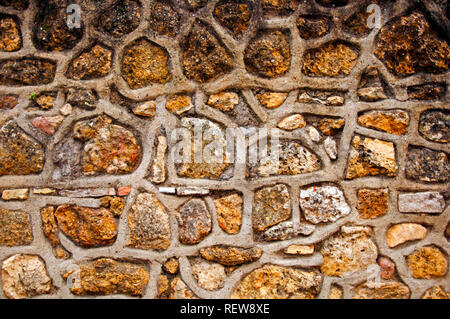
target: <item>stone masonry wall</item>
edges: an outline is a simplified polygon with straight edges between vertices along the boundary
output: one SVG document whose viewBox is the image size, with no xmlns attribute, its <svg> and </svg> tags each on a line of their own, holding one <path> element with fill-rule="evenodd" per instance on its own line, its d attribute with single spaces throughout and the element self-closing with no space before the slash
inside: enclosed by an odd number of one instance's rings
<svg viewBox="0 0 450 319">
<path fill-rule="evenodd" d="M 100 296 L 131 298 L 450 298 L 450 285 L 448 269 L 449 237 L 450 122 L 449 63 L 450 10 L 446 0 L 405 1 L 307 0 L 0 0 L 0 298 L 95 298 Z M 279 146 L 279 157 L 258 157 L 254 147 L 263 145 L 267 133 L 269 146 Z M 177 158 L 203 153 L 214 150 L 217 161 L 177 162 Z M 80 27 L 72 26 L 76 9 L 80 9 Z M 175 132 L 185 132 L 183 149 Z"/>
</svg>

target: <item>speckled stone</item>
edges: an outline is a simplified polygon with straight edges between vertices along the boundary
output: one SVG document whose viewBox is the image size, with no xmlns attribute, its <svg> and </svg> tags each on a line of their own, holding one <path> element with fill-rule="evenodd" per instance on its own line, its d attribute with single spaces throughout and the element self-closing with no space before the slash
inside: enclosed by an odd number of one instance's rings
<svg viewBox="0 0 450 319">
<path fill-rule="evenodd" d="M 212 218 L 204 201 L 197 198 L 195 198 L 188 201 L 181 206 L 178 211 L 179 233 L 179 239 L 182 244 L 189 245 L 199 244 L 211 231 L 212 227 Z"/>
<path fill-rule="evenodd" d="M 426 246 L 428 247 L 417 248 L 414 252 L 407 256 L 407 263 L 408 267 L 411 272 L 413 277 L 417 279 L 428 279 L 438 277 L 443 277 L 447 273 L 448 267 L 448 259 L 441 250 L 435 247 L 431 246 Z"/>
<path fill-rule="evenodd" d="M 423 294 L 422 299 L 450 299 L 450 293 L 445 290 L 442 286 L 433 286 L 425 291 L 424 296 Z"/>
<path fill-rule="evenodd" d="M 33 239 L 33 235 L 31 225 L 31 219 L 29 214 L 24 212 L 8 210 L 4 209 L 0 209 L 0 246 L 17 246 L 28 245 L 32 243 Z"/>
<path fill-rule="evenodd" d="M 215 8 L 213 12 L 214 16 L 220 23 L 224 27 L 230 31 L 233 35 L 237 36 L 241 36 L 246 30 L 250 21 L 251 13 L 250 6 L 244 2 L 233 2 L 225 3 L 227 2 L 218 4 Z"/>
<path fill-rule="evenodd" d="M 410 295 L 410 291 L 409 287 L 402 283 L 393 281 L 388 282 L 383 282 L 379 283 L 373 282 L 367 282 L 361 285 L 357 286 L 354 290 L 353 299 L 409 299 Z"/>
<path fill-rule="evenodd" d="M 450 177 L 450 165 L 448 160 L 448 156 L 446 153 L 425 148 L 410 148 L 407 154 L 407 160 L 405 169 L 406 177 L 409 179 L 431 183 L 433 182 L 444 183 L 448 181 Z"/>
<path fill-rule="evenodd" d="M 374 110 L 366 112 L 358 117 L 358 124 L 365 127 L 397 135 L 403 135 L 407 132 L 409 123 L 409 116 L 407 112 L 399 110 L 383 111 Z"/>
<path fill-rule="evenodd" d="M 388 198 L 389 190 L 387 189 L 362 189 L 357 192 L 358 201 L 358 205 L 357 207 L 360 218 L 365 219 L 371 219 L 380 217 L 386 214 L 389 208 Z"/>
<path fill-rule="evenodd" d="M 87 80 L 100 78 L 106 76 L 109 72 L 111 68 L 112 64 L 112 58 L 113 52 L 109 49 L 102 45 L 96 44 L 91 48 L 84 51 L 76 58 L 70 63 L 66 76 L 69 78 L 77 80 Z"/>
<path fill-rule="evenodd" d="M 204 289 L 211 291 L 219 289 L 223 287 L 226 276 L 225 267 L 217 263 L 211 263 L 201 259 L 196 259 L 191 266 L 193 278 L 197 281 L 199 286 Z"/>
<path fill-rule="evenodd" d="M 446 143 L 450 142 L 450 112 L 444 111 L 446 110 L 441 111 L 437 110 L 432 110 L 421 113 L 419 123 L 419 131 L 422 136 L 431 141 L 436 142 L 442 143 Z"/>
<path fill-rule="evenodd" d="M 13 16 L 2 16 L 0 19 L 0 51 L 5 51 L 9 52 L 16 51 L 20 49 L 22 45 L 22 41 L 21 37 L 20 28 L 16 21 L 16 18 Z"/>
<path fill-rule="evenodd" d="M 216 208 L 219 227 L 229 234 L 235 234 L 239 232 L 242 222 L 242 215 L 243 203 L 242 196 L 236 193 L 230 195 L 218 198 L 214 200 L 214 204 Z"/>
<path fill-rule="evenodd" d="M 201 249 L 200 254 L 203 258 L 210 261 L 217 262 L 223 265 L 228 266 L 234 266 L 252 262 L 258 260 L 262 254 L 262 250 L 257 248 L 245 248 L 229 246 L 224 246 L 218 245 Z"/>
<path fill-rule="evenodd" d="M 253 213 L 252 217 L 253 223 L 253 229 L 257 231 L 263 231 L 277 224 L 290 218 L 291 216 L 290 195 L 287 186 L 283 184 L 279 184 L 272 187 L 265 187 L 255 192 L 254 199 Z"/>
</svg>

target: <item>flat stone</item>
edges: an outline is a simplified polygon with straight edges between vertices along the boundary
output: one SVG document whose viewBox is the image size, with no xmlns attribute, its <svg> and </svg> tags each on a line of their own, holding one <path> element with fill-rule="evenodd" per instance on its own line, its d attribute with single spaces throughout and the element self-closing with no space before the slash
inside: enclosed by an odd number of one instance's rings
<svg viewBox="0 0 450 319">
<path fill-rule="evenodd" d="M 257 231 L 263 231 L 270 227 L 275 225 L 290 218 L 291 216 L 290 195 L 287 186 L 283 184 L 279 184 L 272 187 L 265 187 L 260 189 L 255 192 L 254 199 L 253 213 L 252 215 L 253 229 Z"/>
<path fill-rule="evenodd" d="M 96 44 L 91 48 L 84 51 L 76 58 L 70 63 L 66 76 L 71 79 L 80 80 L 88 80 L 101 78 L 105 76 L 110 72 L 112 64 L 112 58 L 113 52 L 109 49 L 102 45 Z"/>
<path fill-rule="evenodd" d="M 255 95 L 257 99 L 261 104 L 263 106 L 267 108 L 272 109 L 280 107 L 285 101 L 288 96 L 288 93 L 282 92 L 276 92 L 264 90 L 258 90 L 255 94 Z"/>
<path fill-rule="evenodd" d="M 210 192 L 208 188 L 204 188 L 192 186 L 193 187 L 178 187 L 176 191 L 177 195 L 182 196 L 202 195 L 206 195 Z"/>
<path fill-rule="evenodd" d="M 327 154 L 331 160 L 336 160 L 338 155 L 337 142 L 336 144 L 336 140 L 329 136 L 324 140 L 323 145 L 324 149 Z"/>
<path fill-rule="evenodd" d="M 399 211 L 403 213 L 440 213 L 444 211 L 445 205 L 445 201 L 443 196 L 438 192 L 419 192 L 415 193 L 402 193 L 398 195 L 398 203 Z"/>
<path fill-rule="evenodd" d="M 387 98 L 384 88 L 380 86 L 375 86 L 377 87 L 370 87 L 358 88 L 357 93 L 360 99 L 364 101 L 373 102 L 385 99 Z"/>
<path fill-rule="evenodd" d="M 242 222 L 243 199 L 239 194 L 235 193 L 233 194 L 218 198 L 214 200 L 214 204 L 216 208 L 219 227 L 223 230 L 229 234 L 235 234 L 239 232 Z"/>
<path fill-rule="evenodd" d="M 299 269 L 288 267 L 270 265 L 267 265 L 252 271 L 241 280 L 234 289 L 231 295 L 231 299 L 313 299 L 319 294 L 321 287 L 322 279 L 319 273 L 312 271 L 306 271 Z"/>
<path fill-rule="evenodd" d="M 395 273 L 395 268 L 396 268 L 394 263 L 390 258 L 384 257 L 380 257 L 377 262 L 380 267 L 381 272 L 380 273 L 380 277 L 383 279 L 387 280 L 392 279 Z"/>
<path fill-rule="evenodd" d="M 166 250 L 169 246 L 171 242 L 171 233 L 169 215 L 160 200 L 152 193 L 140 193 L 137 197 L 128 214 L 129 240 L 127 245 L 134 248 L 145 249 Z"/>
<path fill-rule="evenodd" d="M 400 110 L 393 110 L 389 111 L 369 111 L 358 117 L 358 124 L 365 127 L 397 135 L 403 135 L 407 133 L 409 122 L 409 116 L 407 112 Z"/>
<path fill-rule="evenodd" d="M 262 250 L 257 248 L 244 248 L 229 246 L 224 246 L 218 245 L 201 249 L 200 254 L 203 258 L 209 261 L 216 262 L 226 266 L 235 266 L 256 261 L 262 256 Z"/>
<path fill-rule="evenodd" d="M 184 203 L 178 211 L 178 220 L 180 228 L 179 231 L 179 239 L 182 244 L 189 245 L 197 244 L 203 240 L 211 231 L 212 227 L 212 219 L 205 203 L 202 199 L 195 198 Z"/>
<path fill-rule="evenodd" d="M 249 5 L 245 3 L 232 2 L 230 3 L 223 3 L 219 4 L 215 7 L 213 12 L 214 16 L 220 23 L 224 27 L 230 31 L 233 35 L 237 36 L 241 36 L 246 30 L 248 26 L 251 17 L 251 13 Z"/>
<path fill-rule="evenodd" d="M 211 291 L 219 289 L 223 287 L 226 276 L 225 267 L 217 263 L 210 263 L 206 261 L 201 259 L 196 259 L 191 267 L 193 276 L 195 280 L 197 280 L 199 286 L 204 289 Z"/>
<path fill-rule="evenodd" d="M 40 116 L 33 118 L 32 123 L 33 126 L 50 135 L 54 135 L 64 119 L 64 117 L 60 115 L 56 115 L 58 116 L 49 116 L 51 117 L 44 116 Z"/>
<path fill-rule="evenodd" d="M 149 28 L 155 32 L 160 35 L 164 35 L 170 37 L 175 37 L 178 32 L 180 23 L 180 15 L 174 10 L 170 4 L 162 1 L 154 1 L 150 8 Z"/>
<path fill-rule="evenodd" d="M 10 299 L 23 299 L 51 293 L 52 285 L 52 281 L 48 274 L 44 261 L 38 256 L 34 255 L 16 254 L 3 261 L 2 268 L 2 285 L 4 294 Z"/>
<path fill-rule="evenodd" d="M 95 91 L 90 89 L 84 89 L 72 88 L 68 90 L 66 98 L 66 103 L 72 106 L 73 107 L 79 107 L 83 109 L 93 109 L 96 107 L 97 101 L 97 96 Z"/>
<path fill-rule="evenodd" d="M 317 127 L 321 133 L 327 136 L 333 136 L 339 133 L 343 128 L 345 124 L 345 120 L 341 118 L 324 118 L 318 121 Z"/>
<path fill-rule="evenodd" d="M 8 210 L 4 209 L 0 209 L 0 246 L 5 246 L 9 247 L 14 246 L 23 246 L 31 244 L 33 240 L 33 235 L 31 225 L 31 219 L 29 214 L 24 212 Z"/>
<path fill-rule="evenodd" d="M 190 96 L 180 95 L 176 96 L 171 96 L 167 99 L 166 104 L 166 109 L 175 114 L 180 115 L 192 109 L 193 107 Z"/>
<path fill-rule="evenodd" d="M 354 290 L 353 299 L 409 299 L 410 295 L 410 291 L 409 287 L 400 282 L 390 281 L 388 282 L 379 282 L 381 283 L 373 282 L 367 282 L 361 285 L 357 286 Z"/>
<path fill-rule="evenodd" d="M 22 45 L 22 41 L 21 37 L 20 28 L 16 21 L 16 17 L 12 16 L 4 16 L 0 18 L 0 51 L 12 52 L 20 49 Z"/>
<path fill-rule="evenodd" d="M 397 175 L 398 165 L 397 167 L 396 159 L 395 148 L 393 143 L 381 140 L 360 136 L 353 136 L 348 162 L 346 177 L 346 179 L 352 179 L 365 176 L 384 175 L 389 177 L 393 177 Z"/>
<path fill-rule="evenodd" d="M 56 194 L 56 190 L 51 188 L 35 188 L 37 189 L 33 189 L 33 194 L 40 195 L 54 195 Z"/>
<path fill-rule="evenodd" d="M 224 91 L 217 94 L 214 94 L 209 96 L 207 104 L 210 106 L 222 111 L 229 111 L 234 110 L 235 106 L 239 104 L 239 96 L 237 93 L 233 92 L 228 92 Z"/>
<path fill-rule="evenodd" d="M 365 219 L 372 219 L 377 218 L 386 214 L 389 208 L 388 197 L 389 189 L 360 189 L 357 193 L 358 200 L 358 204 L 357 208 L 360 218 Z"/>
<path fill-rule="evenodd" d="M 434 142 L 445 143 L 450 142 L 450 112 L 436 110 L 432 110 L 421 113 L 419 123 L 419 131 L 422 136 L 427 139 Z"/>
<path fill-rule="evenodd" d="M 306 126 L 306 122 L 301 114 L 295 114 L 284 118 L 283 120 L 278 123 L 277 127 L 284 130 L 291 131 Z"/>
<path fill-rule="evenodd" d="M 89 248 L 101 246 L 110 246 L 115 242 L 118 231 L 118 227 L 112 213 L 108 210 L 104 208 L 93 208 L 69 205 L 60 205 L 55 212 L 55 216 L 59 227 L 62 232 L 78 245 L 84 248 Z"/>
<path fill-rule="evenodd" d="M 426 290 L 423 296 L 422 295 L 422 299 L 450 299 L 450 293 L 448 292 L 441 286 L 436 285 Z"/>
<path fill-rule="evenodd" d="M 300 190 L 300 196 L 299 203 L 306 220 L 314 224 L 329 222 L 333 222 L 341 218 L 350 214 L 351 210 L 345 199 L 343 192 L 339 188 L 332 186 L 323 186 L 321 187 L 313 186 L 306 189 Z"/>
<path fill-rule="evenodd" d="M 60 196 L 76 198 L 92 197 L 113 196 L 115 195 L 115 189 L 113 188 L 108 188 L 104 187 L 106 188 L 87 188 L 71 189 L 59 190 L 58 193 Z"/>
<path fill-rule="evenodd" d="M 331 19 L 327 16 L 304 15 L 297 18 L 296 24 L 298 28 L 300 36 L 306 40 L 318 38 L 323 36 L 329 33 L 331 26 Z"/>
<path fill-rule="evenodd" d="M 140 104 L 133 109 L 133 113 L 137 115 L 146 117 L 153 118 L 156 114 L 156 103 L 153 101 L 150 101 Z"/>
<path fill-rule="evenodd" d="M 174 257 L 170 257 L 163 265 L 163 270 L 170 274 L 174 274 L 178 273 L 179 269 L 179 264 L 178 260 Z"/>
<path fill-rule="evenodd" d="M 412 223 L 400 223 L 402 224 L 397 224 L 390 227 L 386 232 L 386 241 L 389 247 L 395 247 L 408 241 L 411 241 L 424 239 L 427 234 L 427 229 L 420 224 Z"/>
<path fill-rule="evenodd" d="M 132 189 L 131 185 L 129 186 L 127 186 L 119 187 L 117 193 L 118 196 L 127 196 L 131 191 L 131 187 Z"/>
<path fill-rule="evenodd" d="M 32 57 L 25 57 L 17 59 L 8 59 L 0 60 L 0 81 L 3 85 L 24 86 L 31 86 L 48 84 L 54 81 L 56 73 L 56 62 L 51 60 L 34 58 Z"/>
<path fill-rule="evenodd" d="M 313 225 L 305 224 L 301 224 L 294 228 L 294 223 L 291 221 L 285 221 L 287 222 L 282 222 L 268 229 L 262 233 L 262 239 L 265 241 L 276 241 L 285 240 L 293 238 L 300 236 L 309 236 L 314 232 L 316 227 Z"/>
<path fill-rule="evenodd" d="M 61 244 L 60 240 L 58 236 L 58 227 L 56 219 L 54 214 L 55 210 L 53 206 L 47 206 L 49 207 L 44 207 L 40 209 L 41 215 L 43 233 L 50 242 L 53 248 Z"/>
<path fill-rule="evenodd" d="M 407 179 L 410 179 L 419 181 L 433 183 L 431 182 L 446 183 L 450 178 L 450 165 L 448 160 L 448 156 L 446 153 L 425 148 L 414 148 L 409 149 L 407 155 L 407 159 L 405 171 Z"/>
<path fill-rule="evenodd" d="M 26 187 L 25 189 L 7 189 L 2 192 L 2 199 L 5 200 L 24 200 L 28 199 L 28 195 L 29 191 Z"/>
<path fill-rule="evenodd" d="M 74 279 L 73 285 L 71 291 L 73 294 L 81 296 L 96 295 L 104 295 L 121 294 L 133 296 L 141 296 L 145 294 L 146 287 L 149 281 L 149 274 L 143 265 L 126 262 L 117 261 L 109 258 L 101 258 L 94 261 L 79 265 L 79 269 L 74 273 L 67 273 L 64 277 L 68 277 Z"/>
<path fill-rule="evenodd" d="M 426 83 L 424 84 L 410 86 L 407 88 L 408 98 L 411 100 L 438 100 L 442 99 L 446 91 L 445 83 Z"/>
<path fill-rule="evenodd" d="M 131 0 L 116 0 L 110 6 L 100 13 L 97 19 L 95 19 L 94 24 L 95 28 L 104 32 L 116 38 L 121 37 L 135 30 L 139 26 L 141 15 L 141 10 L 139 1 Z"/>
<path fill-rule="evenodd" d="M 447 273 L 448 267 L 448 259 L 441 250 L 432 246 L 427 247 L 417 248 L 414 252 L 407 256 L 407 263 L 408 267 L 411 272 L 413 277 L 417 279 L 428 279 L 438 277 L 443 277 Z"/>
<path fill-rule="evenodd" d="M 291 255 L 310 255 L 314 254 L 314 245 L 297 245 L 293 244 L 295 245 L 290 245 L 282 251 L 286 254 Z"/>
<path fill-rule="evenodd" d="M 151 167 L 151 181 L 156 184 L 163 183 L 166 179 L 166 167 L 165 160 L 166 160 L 165 156 L 167 149 L 167 138 L 161 135 L 157 137 L 157 141 L 156 154 L 154 158 L 154 161 Z"/>
</svg>

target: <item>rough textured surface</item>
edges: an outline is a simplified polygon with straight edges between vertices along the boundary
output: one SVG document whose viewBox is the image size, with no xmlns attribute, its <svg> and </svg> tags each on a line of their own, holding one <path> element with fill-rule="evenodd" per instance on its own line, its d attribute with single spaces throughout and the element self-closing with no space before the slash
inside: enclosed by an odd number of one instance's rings
<svg viewBox="0 0 450 319">
<path fill-rule="evenodd" d="M 19 59 L 14 59 L 0 60 L 0 82 L 9 85 L 39 85 L 51 83 L 54 79 L 56 70 L 56 63 L 50 60 L 26 57 Z"/>
<path fill-rule="evenodd" d="M 409 299 L 410 293 L 410 289 L 405 284 L 397 282 L 383 282 L 381 283 L 367 282 L 355 288 L 354 291 L 353 299 Z"/>
<path fill-rule="evenodd" d="M 379 217 L 385 215 L 387 212 L 389 207 L 388 200 L 388 189 L 362 189 L 357 192 L 358 198 L 358 205 L 357 207 L 360 217 L 364 219 L 371 219 Z"/>
<path fill-rule="evenodd" d="M 227 196 L 216 199 L 214 201 L 217 213 L 218 222 L 221 229 L 230 234 L 235 234 L 239 232 L 241 226 L 242 220 L 242 206 L 243 202 L 242 197 L 238 194 L 232 194 Z"/>
<path fill-rule="evenodd" d="M 419 126 L 419 131 L 422 136 L 431 141 L 436 142 L 442 143 L 446 143 L 450 142 L 450 113 L 444 111 L 430 110 L 432 111 L 422 113 L 420 117 Z"/>
<path fill-rule="evenodd" d="M 448 257 L 443 254 L 441 250 L 435 247 L 429 246 L 429 247 L 418 248 L 414 252 L 407 256 L 407 262 L 410 272 L 411 270 L 413 278 L 423 279 L 427 279 L 435 277 L 440 277 L 444 276 L 447 272 L 448 268 Z"/>
<path fill-rule="evenodd" d="M 180 227 L 179 232 L 179 239 L 181 243 L 188 245 L 196 244 L 202 241 L 211 231 L 212 225 L 211 216 L 203 200 L 199 199 L 192 199 L 185 203 L 179 210 L 179 217 L 178 219 Z"/>
<path fill-rule="evenodd" d="M 262 188 L 255 193 L 254 205 L 252 218 L 253 222 L 253 228 L 257 231 L 263 231 L 270 227 L 288 219 L 291 217 L 290 195 L 286 185 L 280 184 L 270 187 Z"/>
<path fill-rule="evenodd" d="M 200 250 L 201 256 L 207 260 L 217 262 L 223 265 L 228 266 L 234 266 L 255 261 L 261 257 L 262 253 L 262 249 L 251 248 L 247 249 L 236 247 L 213 246 L 206 248 Z"/>
<path fill-rule="evenodd" d="M 407 153 L 406 174 L 407 178 L 424 182 L 447 182 L 450 177 L 450 173 L 448 157 L 446 153 L 425 148 L 411 148 Z"/>
<path fill-rule="evenodd" d="M 358 118 L 358 123 L 362 126 L 373 129 L 397 135 L 402 135 L 406 133 L 408 128 L 409 122 L 409 118 L 408 114 L 404 111 L 370 111 L 365 113 Z"/>
<path fill-rule="evenodd" d="M 32 242 L 33 238 L 29 214 L 24 212 L 1 209 L 0 212 L 0 246 L 18 246 L 27 245 Z"/>
<path fill-rule="evenodd" d="M 72 61 L 67 72 L 67 77 L 72 79 L 79 80 L 86 80 L 100 78 L 106 76 L 109 72 L 111 68 L 112 60 L 112 51 L 97 43 L 96 45 L 89 49 L 85 51 L 78 57 Z"/>
</svg>

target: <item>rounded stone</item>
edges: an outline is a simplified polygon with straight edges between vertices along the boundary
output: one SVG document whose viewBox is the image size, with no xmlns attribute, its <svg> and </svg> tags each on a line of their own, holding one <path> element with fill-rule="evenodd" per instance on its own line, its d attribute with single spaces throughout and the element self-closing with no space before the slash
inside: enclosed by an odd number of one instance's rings
<svg viewBox="0 0 450 319">
<path fill-rule="evenodd" d="M 13 16 L 0 15 L 0 51 L 12 52 L 20 49 L 22 45 L 22 40 L 21 36 L 20 27 L 16 21 L 17 17 Z"/>
<path fill-rule="evenodd" d="M 114 37 L 120 37 L 132 32 L 139 26 L 141 14 L 141 10 L 139 1 L 131 0 L 116 0 L 112 5 L 101 12 L 97 19 L 95 19 L 94 24 L 95 28 L 104 32 Z"/>
<path fill-rule="evenodd" d="M 424 239 L 427 233 L 427 229 L 420 224 L 412 223 L 403 223 L 401 224 L 397 224 L 392 226 L 387 230 L 386 235 L 386 241 L 389 247 L 395 247 L 406 242 L 411 241 Z"/>
<path fill-rule="evenodd" d="M 428 279 L 438 277 L 443 277 L 447 273 L 448 265 L 448 259 L 441 250 L 437 248 L 432 246 L 417 248 L 414 252 L 407 256 L 407 263 L 408 267 L 412 273 L 412 276 L 417 279 Z"/>
</svg>

